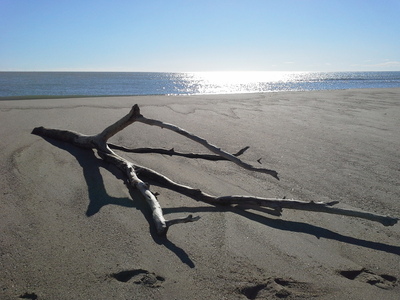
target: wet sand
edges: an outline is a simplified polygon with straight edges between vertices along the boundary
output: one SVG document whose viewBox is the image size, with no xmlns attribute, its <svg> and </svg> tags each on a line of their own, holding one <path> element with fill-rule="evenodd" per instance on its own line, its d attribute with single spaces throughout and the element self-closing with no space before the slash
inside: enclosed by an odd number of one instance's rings
<svg viewBox="0 0 400 300">
<path fill-rule="evenodd" d="M 102 161 L 92 152 L 30 134 L 33 128 L 39 126 L 72 130 L 87 134 L 95 134 L 128 113 L 132 104 L 139 103 L 143 115 L 177 125 L 205 138 L 228 152 L 236 152 L 244 146 L 251 146 L 240 158 L 256 165 L 261 157 L 262 166 L 279 171 L 280 181 L 267 175 L 247 171 L 228 161 L 214 162 L 155 154 L 118 153 L 134 162 L 152 168 L 177 181 L 215 195 L 230 195 L 237 194 L 309 200 L 340 201 L 341 207 L 354 207 L 380 214 L 400 217 L 400 89 L 367 89 L 359 90 L 194 96 L 144 96 L 0 101 L 0 227 L 1 299 L 283 299 L 398 299 L 400 272 L 400 224 L 388 227 L 366 220 L 312 212 L 285 210 L 280 218 L 263 212 L 208 205 L 155 185 L 150 189 L 157 194 L 167 219 L 191 214 L 202 217 L 198 222 L 171 226 L 167 239 L 155 236 L 149 210 L 139 193 L 128 191 L 119 172 Z M 203 147 L 172 132 L 142 124 L 133 124 L 112 138 L 113 143 L 135 148 L 142 147 L 173 148 L 177 151 L 208 153 Z"/>
</svg>

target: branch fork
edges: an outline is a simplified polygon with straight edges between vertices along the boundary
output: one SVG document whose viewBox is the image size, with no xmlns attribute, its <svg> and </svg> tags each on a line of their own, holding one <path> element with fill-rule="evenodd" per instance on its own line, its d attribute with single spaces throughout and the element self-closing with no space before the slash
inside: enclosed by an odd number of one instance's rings
<svg viewBox="0 0 400 300">
<path fill-rule="evenodd" d="M 271 169 L 256 167 L 238 158 L 248 147 L 243 148 L 237 154 L 231 154 L 210 143 L 206 140 L 175 125 L 144 117 L 140 112 L 140 107 L 136 103 L 127 115 L 109 126 L 97 135 L 85 135 L 72 131 L 37 127 L 33 129 L 32 134 L 63 141 L 85 149 L 96 149 L 101 158 L 119 168 L 126 176 L 130 185 L 140 191 L 151 210 L 154 224 L 159 235 L 165 235 L 171 225 L 197 221 L 200 217 L 194 217 L 190 215 L 184 218 L 165 220 L 161 206 L 157 199 L 156 195 L 151 192 L 147 184 L 139 178 L 138 173 L 144 177 L 155 180 L 166 187 L 197 200 L 216 205 L 237 205 L 248 208 L 267 208 L 267 212 L 280 217 L 283 208 L 329 213 L 362 218 L 378 222 L 386 226 L 393 226 L 399 219 L 366 212 L 355 209 L 347 209 L 335 207 L 338 202 L 321 202 L 266 198 L 251 196 L 240 196 L 236 195 L 219 197 L 207 194 L 197 189 L 177 183 L 165 176 L 151 169 L 142 166 L 136 165 L 115 153 L 112 149 L 118 149 L 123 151 L 134 152 L 136 151 L 108 143 L 110 138 L 134 122 L 138 122 L 170 130 L 186 137 L 202 145 L 215 155 L 206 155 L 178 153 L 174 149 L 168 150 L 158 149 L 154 151 L 148 148 L 143 148 L 135 153 L 152 152 L 213 160 L 228 160 L 245 169 L 270 175 L 279 180 L 278 173 Z"/>
</svg>

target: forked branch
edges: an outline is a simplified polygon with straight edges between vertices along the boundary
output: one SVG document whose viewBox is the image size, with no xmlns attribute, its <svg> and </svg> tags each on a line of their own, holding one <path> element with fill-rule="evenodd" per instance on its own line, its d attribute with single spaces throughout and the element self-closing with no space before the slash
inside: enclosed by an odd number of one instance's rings
<svg viewBox="0 0 400 300">
<path fill-rule="evenodd" d="M 336 207 L 334 206 L 340 202 L 336 201 L 328 202 L 317 201 L 306 201 L 286 199 L 266 198 L 261 197 L 237 195 L 217 197 L 206 193 L 200 190 L 184 185 L 175 182 L 169 178 L 149 168 L 138 166 L 136 170 L 138 174 L 147 178 L 153 180 L 170 189 L 190 197 L 196 200 L 216 205 L 236 205 L 245 206 L 249 208 L 266 207 L 272 210 L 267 213 L 280 216 L 283 209 L 293 209 L 327 213 L 361 218 L 378 222 L 386 226 L 392 226 L 396 224 L 398 220 L 397 218 L 375 214 L 352 208 L 350 209 Z"/>
<path fill-rule="evenodd" d="M 354 209 L 346 209 L 334 207 L 337 202 L 320 202 L 264 198 L 252 196 L 230 196 L 218 197 L 207 194 L 198 189 L 179 184 L 159 173 L 148 168 L 137 165 L 116 154 L 111 148 L 125 150 L 126 148 L 108 144 L 108 139 L 134 122 L 138 122 L 171 130 L 188 138 L 202 145 L 216 155 L 199 157 L 198 154 L 178 154 L 173 149 L 166 154 L 190 157 L 218 160 L 216 156 L 224 160 L 228 160 L 246 169 L 271 175 L 278 179 L 278 175 L 276 171 L 264 168 L 257 168 L 245 162 L 237 157 L 249 148 L 244 148 L 234 155 L 227 152 L 213 145 L 206 140 L 177 126 L 152 119 L 145 118 L 140 112 L 138 105 L 134 105 L 128 114 L 96 135 L 84 135 L 73 131 L 54 129 L 47 129 L 43 127 L 34 128 L 32 133 L 41 136 L 63 141 L 85 149 L 95 149 L 102 159 L 118 167 L 126 176 L 130 185 L 138 189 L 145 199 L 152 211 L 153 220 L 159 235 L 165 235 L 169 227 L 176 224 L 196 221 L 200 218 L 191 216 L 170 220 L 165 220 L 161 207 L 156 197 L 149 189 L 148 185 L 138 177 L 142 176 L 154 180 L 164 186 L 197 200 L 217 205 L 243 205 L 247 207 L 267 207 L 273 215 L 280 215 L 283 208 L 313 211 L 357 217 L 379 222 L 386 226 L 391 226 L 397 223 L 398 219 L 366 212 Z M 147 148 L 141 151 L 155 151 Z"/>
<path fill-rule="evenodd" d="M 275 170 L 268 169 L 264 168 L 259 168 L 251 165 L 241 160 L 237 157 L 221 149 L 210 143 L 206 140 L 183 129 L 177 126 L 157 120 L 146 118 L 143 116 L 137 117 L 137 122 L 139 122 L 158 127 L 167 129 L 173 131 L 190 139 L 202 145 L 212 152 L 231 161 L 236 164 L 244 168 L 249 170 L 258 172 L 268 174 L 272 176 L 277 179 L 279 179 L 278 174 Z"/>
</svg>

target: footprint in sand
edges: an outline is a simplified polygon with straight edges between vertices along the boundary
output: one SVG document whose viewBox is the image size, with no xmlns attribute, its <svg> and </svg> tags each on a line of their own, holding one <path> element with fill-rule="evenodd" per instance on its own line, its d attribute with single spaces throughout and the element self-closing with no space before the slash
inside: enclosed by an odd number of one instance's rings
<svg viewBox="0 0 400 300">
<path fill-rule="evenodd" d="M 391 289 L 395 286 L 397 282 L 397 278 L 393 276 L 384 274 L 380 275 L 374 273 L 370 271 L 365 269 L 360 269 L 362 270 L 347 270 L 339 271 L 338 273 L 344 277 L 347 278 L 351 280 L 355 280 L 370 284 L 383 289 Z"/>
<path fill-rule="evenodd" d="M 34 300 L 38 299 L 38 296 L 34 293 L 26 293 L 20 296 L 19 297 L 19 298 L 24 299 L 29 299 Z"/>
<path fill-rule="evenodd" d="M 244 295 L 249 299 L 273 299 L 277 298 L 282 299 L 290 297 L 301 298 L 307 296 L 308 298 L 313 297 L 321 296 L 322 293 L 313 288 L 310 284 L 301 282 L 297 282 L 291 279 L 275 278 L 269 278 L 266 283 L 259 284 L 251 286 L 247 286 L 239 289 L 239 292 Z"/>
<path fill-rule="evenodd" d="M 122 271 L 117 273 L 111 274 L 111 278 L 112 277 L 121 282 L 127 282 L 131 280 L 132 279 L 134 279 L 134 283 L 142 285 L 153 288 L 160 287 L 163 281 L 164 283 L 165 279 L 165 278 L 161 276 L 159 276 L 146 270 L 140 269 L 136 269 L 134 270 L 130 270 Z"/>
</svg>

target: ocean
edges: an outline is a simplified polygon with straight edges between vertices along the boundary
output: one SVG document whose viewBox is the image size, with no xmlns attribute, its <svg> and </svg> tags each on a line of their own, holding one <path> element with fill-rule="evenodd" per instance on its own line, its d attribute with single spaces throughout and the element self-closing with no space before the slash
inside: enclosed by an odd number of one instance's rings
<svg viewBox="0 0 400 300">
<path fill-rule="evenodd" d="M 60 97 L 136 95 L 186 95 L 209 94 L 249 93 L 292 91 L 302 91 L 375 88 L 387 88 L 400 87 L 400 72 L 195 72 L 177 73 L 155 72 L 0 72 L 0 99 L 15 98 L 34 98 L 41 97 L 46 98 L 54 96 Z"/>
</svg>

